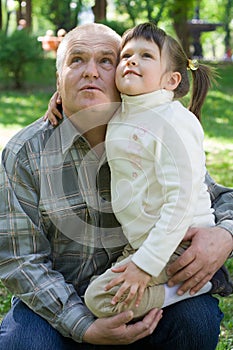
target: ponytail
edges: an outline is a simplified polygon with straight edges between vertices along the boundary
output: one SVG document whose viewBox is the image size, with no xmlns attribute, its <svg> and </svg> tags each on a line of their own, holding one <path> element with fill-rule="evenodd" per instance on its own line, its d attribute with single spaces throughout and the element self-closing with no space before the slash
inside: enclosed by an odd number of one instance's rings
<svg viewBox="0 0 233 350">
<path fill-rule="evenodd" d="M 209 89 L 215 81 L 215 77 L 217 76 L 215 69 L 206 65 L 202 64 L 198 64 L 196 60 L 188 60 L 188 65 L 187 70 L 191 69 L 192 79 L 192 90 L 191 97 L 188 109 L 200 120 L 201 118 L 201 110 L 208 91 Z"/>
</svg>

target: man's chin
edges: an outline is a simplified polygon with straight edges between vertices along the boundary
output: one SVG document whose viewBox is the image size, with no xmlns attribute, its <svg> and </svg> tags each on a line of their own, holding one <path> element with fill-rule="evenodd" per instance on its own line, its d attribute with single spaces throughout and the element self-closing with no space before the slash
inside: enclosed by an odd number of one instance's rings
<svg viewBox="0 0 233 350">
<path fill-rule="evenodd" d="M 119 102 L 105 102 L 104 104 L 102 100 L 101 102 L 97 100 L 95 101 L 89 101 L 88 105 L 86 103 L 80 106 L 79 112 L 76 113 L 71 116 L 72 121 L 73 120 L 80 120 L 84 121 L 85 120 L 88 124 L 92 124 L 93 127 L 96 126 L 103 124 L 107 124 L 114 114 L 116 110 L 120 107 L 121 103 Z"/>
</svg>

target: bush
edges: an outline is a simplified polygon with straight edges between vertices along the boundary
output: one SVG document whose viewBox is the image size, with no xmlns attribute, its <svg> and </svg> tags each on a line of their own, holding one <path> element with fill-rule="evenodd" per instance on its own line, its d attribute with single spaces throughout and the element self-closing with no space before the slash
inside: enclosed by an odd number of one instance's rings
<svg viewBox="0 0 233 350">
<path fill-rule="evenodd" d="M 13 32 L 11 36 L 6 36 L 4 32 L 0 32 L 0 66 L 4 71 L 4 75 L 8 78 L 12 78 L 16 89 L 22 88 L 25 76 L 25 71 L 28 63 L 35 62 L 33 63 L 39 62 L 42 55 L 42 50 L 40 44 L 35 37 L 31 36 L 27 31 L 23 30 Z"/>
</svg>

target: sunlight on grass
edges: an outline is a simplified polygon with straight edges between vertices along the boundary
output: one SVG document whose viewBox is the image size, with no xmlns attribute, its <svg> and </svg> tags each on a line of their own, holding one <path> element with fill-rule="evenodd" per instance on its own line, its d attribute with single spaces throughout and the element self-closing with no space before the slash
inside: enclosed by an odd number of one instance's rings
<svg viewBox="0 0 233 350">
<path fill-rule="evenodd" d="M 0 93 L 0 126 L 14 128 L 21 128 L 29 124 L 43 115 L 47 109 L 48 103 L 51 96 L 54 91 L 49 92 L 27 93 L 21 94 L 23 93 L 14 92 Z"/>
</svg>

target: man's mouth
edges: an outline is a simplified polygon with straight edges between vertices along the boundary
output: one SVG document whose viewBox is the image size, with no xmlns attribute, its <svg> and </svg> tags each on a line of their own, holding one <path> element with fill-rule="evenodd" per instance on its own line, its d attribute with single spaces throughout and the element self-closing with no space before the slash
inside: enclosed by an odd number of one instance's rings
<svg viewBox="0 0 233 350">
<path fill-rule="evenodd" d="M 100 91 L 102 90 L 98 87 L 94 85 L 86 85 L 84 86 L 80 89 L 81 91 L 86 90 L 96 90 Z"/>
</svg>

